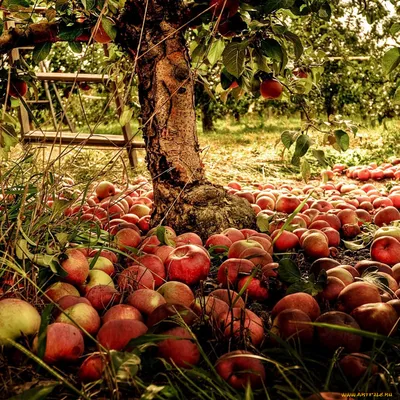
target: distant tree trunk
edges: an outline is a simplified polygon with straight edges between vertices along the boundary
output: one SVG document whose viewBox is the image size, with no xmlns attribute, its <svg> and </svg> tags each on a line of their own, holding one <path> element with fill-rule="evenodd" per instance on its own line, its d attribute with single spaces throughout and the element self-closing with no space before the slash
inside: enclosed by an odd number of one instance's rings
<svg viewBox="0 0 400 400">
<path fill-rule="evenodd" d="M 163 224 L 172 226 L 177 232 L 196 231 L 203 239 L 230 226 L 241 227 L 255 227 L 255 214 L 248 202 L 236 196 L 230 195 L 220 186 L 211 184 L 206 180 L 196 132 L 196 119 L 194 95 L 194 81 L 183 30 L 176 31 L 184 19 L 183 1 L 178 0 L 149 0 L 148 8 L 137 68 L 143 133 L 147 152 L 146 161 L 153 180 L 155 210 L 152 215 L 152 225 Z M 145 2 L 138 0 L 128 0 L 125 5 L 126 11 L 120 20 L 119 42 L 127 47 L 133 55 L 137 48 L 137 39 L 140 32 L 142 19 L 145 14 Z"/>
<path fill-rule="evenodd" d="M 212 113 L 210 112 L 208 104 L 202 107 L 202 124 L 203 132 L 207 133 L 208 132 L 213 132 L 215 129 L 213 117 Z"/>
</svg>

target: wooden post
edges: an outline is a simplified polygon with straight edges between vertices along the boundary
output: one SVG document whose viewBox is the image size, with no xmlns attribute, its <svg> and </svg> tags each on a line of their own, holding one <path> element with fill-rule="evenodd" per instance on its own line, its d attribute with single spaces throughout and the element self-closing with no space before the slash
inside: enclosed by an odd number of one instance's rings
<svg viewBox="0 0 400 400">
<path fill-rule="evenodd" d="M 131 130 L 130 122 L 128 122 L 122 126 L 122 130 L 126 143 L 126 148 L 128 153 L 128 157 L 131 168 L 133 169 L 137 167 L 138 163 L 137 153 L 135 149 L 132 145 L 133 137 L 132 128 Z M 115 101 L 117 108 L 117 114 L 120 118 L 124 111 L 124 104 L 123 99 L 118 91 L 118 87 L 114 81 L 111 81 L 110 87 L 115 96 Z M 103 47 L 105 55 L 107 56 L 109 55 L 107 43 Z"/>
</svg>

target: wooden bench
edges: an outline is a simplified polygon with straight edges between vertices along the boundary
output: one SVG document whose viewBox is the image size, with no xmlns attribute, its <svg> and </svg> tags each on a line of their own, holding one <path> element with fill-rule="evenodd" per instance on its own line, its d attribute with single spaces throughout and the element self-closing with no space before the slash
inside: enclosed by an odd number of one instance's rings
<svg viewBox="0 0 400 400">
<path fill-rule="evenodd" d="M 31 126 L 29 113 L 27 108 L 29 104 L 40 103 L 48 103 L 52 116 L 54 128 L 56 131 L 59 125 L 56 120 L 55 113 L 49 89 L 49 83 L 53 86 L 55 93 L 57 99 L 64 111 L 60 96 L 55 86 L 55 82 L 74 83 L 82 82 L 104 84 L 110 87 L 112 93 L 114 93 L 117 110 L 117 114 L 120 118 L 124 109 L 124 102 L 121 96 L 116 89 L 116 84 L 108 75 L 79 73 L 61 73 L 47 72 L 43 62 L 41 65 L 41 72 L 36 73 L 37 80 L 44 83 L 47 100 L 28 100 L 21 104 L 19 108 L 19 118 L 21 126 L 21 139 L 23 143 L 73 145 L 78 144 L 89 146 L 122 148 L 126 148 L 128 155 L 129 162 L 132 168 L 136 167 L 138 163 L 136 149 L 145 149 L 144 143 L 133 141 L 134 136 L 129 123 L 122 126 L 122 135 L 103 135 L 97 134 L 75 133 L 74 128 L 66 115 L 65 118 L 71 130 L 67 132 L 63 131 L 58 132 L 52 131 L 32 130 Z M 10 64 L 20 59 L 20 50 L 32 51 L 34 48 L 29 46 L 13 49 L 10 53 Z M 23 8 L 17 11 L 23 13 L 28 13 L 45 14 L 47 7 L 35 7 L 33 8 Z M 14 27 L 20 22 L 10 20 L 5 23 L 5 29 Z M 11 15 L 18 10 L 12 11 L 5 11 L 5 15 Z M 105 53 L 109 53 L 106 44 L 104 48 Z"/>
<path fill-rule="evenodd" d="M 63 132 L 45 131 L 34 130 L 25 133 L 24 137 L 25 141 L 31 142 L 44 143 L 48 144 L 52 143 L 64 145 L 71 145 L 84 144 L 85 146 L 110 147 L 122 148 L 126 146 L 136 149 L 144 149 L 146 145 L 142 142 L 133 142 L 127 143 L 123 135 L 97 134 Z"/>
</svg>

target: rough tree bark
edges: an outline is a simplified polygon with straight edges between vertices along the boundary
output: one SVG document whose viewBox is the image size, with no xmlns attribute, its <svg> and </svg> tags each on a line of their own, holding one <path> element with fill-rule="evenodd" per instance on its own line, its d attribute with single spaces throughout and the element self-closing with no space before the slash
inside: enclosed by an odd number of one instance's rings
<svg viewBox="0 0 400 400">
<path fill-rule="evenodd" d="M 181 0 L 149 0 L 147 14 L 145 14 L 145 2 L 141 0 L 128 0 L 125 5 L 125 11 L 119 21 L 119 35 L 117 40 L 133 54 L 136 53 L 142 22 L 145 17 L 145 24 L 138 59 L 137 67 L 142 124 L 147 153 L 146 161 L 153 180 L 155 208 L 152 218 L 152 225 L 162 223 L 174 227 L 178 233 L 189 230 L 196 232 L 203 238 L 232 226 L 239 228 L 247 227 L 252 228 L 255 224 L 255 214 L 248 202 L 236 196 L 230 195 L 220 186 L 212 184 L 206 179 L 196 132 L 196 121 L 194 91 L 194 82 L 186 43 L 183 30 L 178 30 L 185 18 L 185 9 Z"/>
<path fill-rule="evenodd" d="M 187 22 L 185 5 L 182 0 L 126 0 L 125 8 L 118 21 L 118 33 L 116 41 L 134 57 L 140 40 L 137 68 L 141 109 L 142 128 L 147 152 L 147 165 L 153 179 L 155 209 L 152 216 L 153 227 L 161 223 L 172 226 L 179 233 L 190 230 L 198 233 L 203 239 L 228 227 L 246 228 L 255 228 L 255 215 L 249 203 L 242 198 L 228 194 L 221 186 L 212 184 L 206 179 L 197 137 L 194 92 L 194 78 L 191 70 L 187 44 L 185 40 L 182 25 Z M 16 47 L 48 42 L 59 42 L 59 25 L 55 23 L 32 24 L 26 29 L 14 28 L 0 35 L 0 53 L 4 53 Z M 86 33 L 74 40 L 86 41 L 90 38 Z M 142 28 L 144 34 L 140 42 Z"/>
</svg>

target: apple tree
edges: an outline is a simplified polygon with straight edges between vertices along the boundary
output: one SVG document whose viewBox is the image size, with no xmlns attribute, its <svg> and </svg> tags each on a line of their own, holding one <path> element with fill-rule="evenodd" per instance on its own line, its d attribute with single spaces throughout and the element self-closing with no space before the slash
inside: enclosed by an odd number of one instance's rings
<svg viewBox="0 0 400 400">
<path fill-rule="evenodd" d="M 153 180 L 155 207 L 152 217 L 152 224 L 163 223 L 174 227 L 177 231 L 194 230 L 204 237 L 230 226 L 250 227 L 255 224 L 254 212 L 245 200 L 228 194 L 221 186 L 210 183 L 206 178 L 196 131 L 194 84 L 197 70 L 207 56 L 221 59 L 224 66 L 221 83 L 223 87 L 237 86 L 234 91 L 260 92 L 266 98 L 280 97 L 283 87 L 277 79 L 285 74 L 289 61 L 297 62 L 304 52 L 300 38 L 290 30 L 290 20 L 284 16 L 312 14 L 323 21 L 330 17 L 329 1 L 311 0 L 274 0 L 261 2 L 257 0 L 218 0 L 189 2 L 181 0 L 129 0 L 117 2 L 113 0 L 47 1 L 43 2 L 48 9 L 41 18 L 30 15 L 14 28 L 4 29 L 0 38 L 0 52 L 4 54 L 17 47 L 34 46 L 32 61 L 36 63 L 46 58 L 53 42 L 68 41 L 73 48 L 80 48 L 80 43 L 105 42 L 112 40 L 131 57 L 133 69 L 136 73 L 139 85 L 140 115 L 147 154 L 146 161 Z M 10 11 L 33 6 L 30 0 L 5 0 L 1 5 Z M 189 53 L 189 37 L 194 45 Z"/>
</svg>

